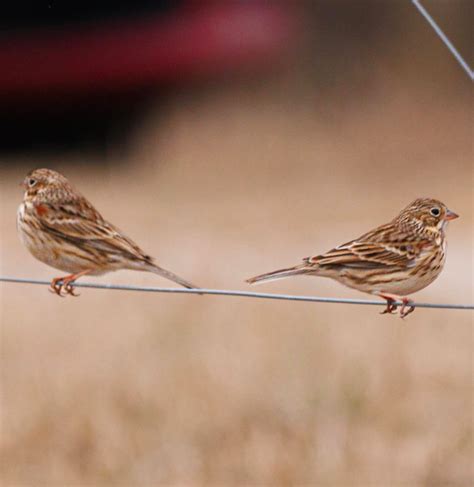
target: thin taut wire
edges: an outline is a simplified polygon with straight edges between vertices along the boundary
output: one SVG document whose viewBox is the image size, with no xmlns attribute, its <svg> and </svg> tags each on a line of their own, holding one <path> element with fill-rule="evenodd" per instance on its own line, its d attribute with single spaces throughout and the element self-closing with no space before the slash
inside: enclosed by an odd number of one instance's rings
<svg viewBox="0 0 474 487">
<path fill-rule="evenodd" d="M 420 4 L 419 0 L 412 0 L 412 2 L 423 16 L 425 18 L 454 56 L 467 73 L 471 80 L 474 80 L 474 72 L 460 54 L 448 38 L 434 20 L 425 8 Z"/>
<path fill-rule="evenodd" d="M 73 287 L 112 290 L 143 292 L 165 293 L 188 294 L 211 295 L 240 297 L 264 299 L 282 300 L 312 302 L 344 304 L 363 305 L 373 305 L 382 306 L 386 304 L 384 301 L 374 300 L 351 299 L 318 297 L 314 296 L 303 296 L 280 294 L 262 293 L 232 290 L 169 288 L 133 286 L 127 285 L 101 284 L 82 282 L 76 282 Z M 452 304 L 420 303 L 416 302 L 412 306 L 422 308 L 454 309 L 463 310 L 474 310 L 474 304 Z M 5 277 L 0 277 L 0 282 L 41 285 L 51 285 L 50 281 L 23 278 Z M 394 303 L 401 306 L 403 303 Z"/>
</svg>

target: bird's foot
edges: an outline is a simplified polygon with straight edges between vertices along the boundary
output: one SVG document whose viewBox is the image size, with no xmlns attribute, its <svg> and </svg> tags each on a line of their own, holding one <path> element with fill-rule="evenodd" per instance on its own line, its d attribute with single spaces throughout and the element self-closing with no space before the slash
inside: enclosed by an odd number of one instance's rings
<svg viewBox="0 0 474 487">
<path fill-rule="evenodd" d="M 380 314 L 385 314 L 387 313 L 392 314 L 397 311 L 398 307 L 396 303 L 397 301 L 402 303 L 400 309 L 399 314 L 402 319 L 414 311 L 415 307 L 412 300 L 405 296 L 400 296 L 392 294 L 380 293 L 379 296 L 387 301 L 387 306 L 385 310 Z"/>
<path fill-rule="evenodd" d="M 59 296 L 60 297 L 64 297 L 62 293 L 63 279 L 64 278 L 54 278 L 51 283 L 49 290 L 51 292 Z"/>
<path fill-rule="evenodd" d="M 415 310 L 415 305 L 414 307 L 413 301 L 405 297 L 402 300 L 402 306 L 400 310 L 400 317 L 403 319 Z"/>
<path fill-rule="evenodd" d="M 86 270 L 75 274 L 68 275 L 64 277 L 54 278 L 51 283 L 49 290 L 59 296 L 62 297 L 69 295 L 76 297 L 80 295 L 75 293 L 75 289 L 74 284 L 77 279 L 82 276 L 90 272 L 90 270 Z"/>
<path fill-rule="evenodd" d="M 61 297 L 66 297 L 64 296 L 70 295 L 76 297 L 80 295 L 74 292 L 74 281 L 78 278 L 74 275 L 69 275 L 71 276 L 67 276 L 59 278 L 54 278 L 51 283 L 49 290 L 55 294 Z"/>
<path fill-rule="evenodd" d="M 399 305 L 395 304 L 395 300 L 391 299 L 387 299 L 387 304 L 386 309 L 381 312 L 380 314 L 392 314 L 397 312 L 398 306 Z"/>
<path fill-rule="evenodd" d="M 81 294 L 77 294 L 73 291 L 75 290 L 74 285 L 75 279 L 71 279 L 66 282 L 63 281 L 63 288 L 66 294 L 69 295 L 76 297 L 77 297 Z"/>
</svg>

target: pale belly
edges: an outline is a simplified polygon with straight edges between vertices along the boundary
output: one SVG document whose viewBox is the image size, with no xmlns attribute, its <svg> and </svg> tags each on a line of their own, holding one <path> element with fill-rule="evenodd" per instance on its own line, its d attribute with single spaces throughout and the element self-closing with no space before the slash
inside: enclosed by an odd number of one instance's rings
<svg viewBox="0 0 474 487">
<path fill-rule="evenodd" d="M 91 256 L 74 245 L 66 241 L 55 238 L 38 227 L 33 222 L 28 225 L 24 222 L 30 217 L 24 203 L 20 205 L 17 214 L 17 227 L 20 239 L 31 254 L 40 261 L 56 269 L 73 274 L 92 268 L 91 275 L 100 275 L 112 269 L 106 271 L 90 259 Z"/>
<path fill-rule="evenodd" d="M 403 296 L 412 294 L 426 287 L 434 281 L 439 275 L 441 268 L 437 272 L 429 273 L 421 277 L 414 277 L 412 276 L 406 279 L 385 283 L 379 286 L 380 287 L 371 293 L 376 294 L 380 292 L 383 292 L 395 294 Z"/>
<path fill-rule="evenodd" d="M 426 287 L 434 281 L 438 276 L 441 270 L 441 269 L 436 272 L 430 273 L 422 277 L 415 277 L 411 276 L 407 278 L 405 274 L 394 274 L 385 282 L 374 284 L 355 282 L 350 278 L 342 276 L 335 279 L 347 286 L 358 290 L 364 292 L 376 295 L 380 293 L 386 293 L 395 294 L 403 296 L 412 294 Z"/>
<path fill-rule="evenodd" d="M 388 293 L 403 296 L 409 295 L 418 291 L 426 287 L 434 281 L 439 275 L 444 266 L 445 256 L 445 248 L 433 261 L 429 263 L 430 255 L 422 255 L 416 265 L 417 270 L 416 275 L 410 275 L 410 269 L 392 272 L 385 274 L 383 272 L 371 270 L 364 271 L 359 269 L 355 273 L 353 269 L 346 269 L 323 274 L 319 270 L 315 275 L 330 277 L 347 286 L 360 291 L 376 295 L 380 293 Z"/>
</svg>

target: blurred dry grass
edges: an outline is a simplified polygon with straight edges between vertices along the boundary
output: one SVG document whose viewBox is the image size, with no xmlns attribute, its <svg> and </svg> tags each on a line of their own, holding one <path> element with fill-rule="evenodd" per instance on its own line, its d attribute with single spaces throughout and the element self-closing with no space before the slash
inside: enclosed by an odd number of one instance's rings
<svg viewBox="0 0 474 487">
<path fill-rule="evenodd" d="M 80 299 L 56 299 L 40 287 L 1 284 L 2 378 L 2 485 L 257 485 L 421 485 L 466 486 L 474 483 L 472 429 L 472 312 L 418 310 L 404 322 L 365 307 L 141 294 L 82 290 Z M 469 82 L 447 56 L 442 79 L 436 85 L 428 73 L 394 79 L 386 64 L 378 67 L 369 90 L 330 100 L 293 76 L 174 95 L 162 106 L 152 109 L 135 137 L 129 161 L 118 161 L 113 153 L 104 164 L 81 166 L 84 155 L 16 159 L 0 166 L 1 216 L 1 274 L 49 278 L 57 273 L 32 259 L 17 241 L 14 215 L 22 195 L 16 183 L 30 167 L 51 166 L 63 170 L 106 216 L 121 227 L 168 268 L 206 287 L 245 288 L 244 277 L 297 262 L 300 258 L 349 239 L 393 217 L 408 201 L 422 194 L 440 198 L 462 216 L 450 228 L 447 268 L 437 282 L 416 296 L 425 301 L 468 302 L 473 300 L 472 113 Z M 363 297 L 328 280 L 303 278 L 266 285 L 264 290 L 332 296 Z M 124 272 L 100 278 L 104 281 L 154 285 L 165 284 L 152 275 Z"/>
</svg>

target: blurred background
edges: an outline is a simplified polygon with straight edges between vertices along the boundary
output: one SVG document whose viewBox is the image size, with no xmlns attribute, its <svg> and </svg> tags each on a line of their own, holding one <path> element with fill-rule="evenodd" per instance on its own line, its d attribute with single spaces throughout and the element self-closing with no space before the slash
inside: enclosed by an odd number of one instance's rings
<svg viewBox="0 0 474 487">
<path fill-rule="evenodd" d="M 62 274 L 36 261 L 19 242 L 15 226 L 16 210 L 23 196 L 18 184 L 33 167 L 59 169 L 110 220 L 132 237 L 163 266 L 204 287 L 248 290 L 244 278 L 299 262 L 388 221 L 418 195 L 439 198 L 462 217 L 449 225 L 447 266 L 437 281 L 414 298 L 426 302 L 468 303 L 473 301 L 473 232 L 472 99 L 470 79 L 409 1 L 169 1 L 23 2 L 3 6 L 0 21 L 0 275 L 48 279 Z M 80 289 L 80 298 L 58 299 L 41 286 L 1 284 L 1 481 L 8 486 L 210 485 L 465 486 L 473 485 L 473 399 L 472 312 L 420 309 L 403 321 L 372 307 Z M 427 0 L 423 3 L 472 66 L 472 1 Z M 259 291 L 356 298 L 365 296 L 329 280 L 305 277 L 261 285 Z M 154 275 L 123 271 L 87 281 L 157 286 L 170 284 Z"/>
</svg>

